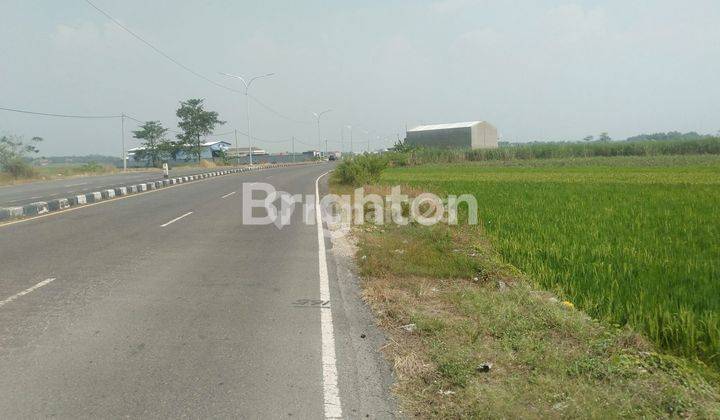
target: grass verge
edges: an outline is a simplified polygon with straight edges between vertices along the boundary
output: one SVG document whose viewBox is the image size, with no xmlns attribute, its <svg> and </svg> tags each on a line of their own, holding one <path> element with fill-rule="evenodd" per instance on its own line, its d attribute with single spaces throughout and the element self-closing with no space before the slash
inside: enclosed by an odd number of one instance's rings
<svg viewBox="0 0 720 420">
<path fill-rule="evenodd" d="M 533 290 L 522 274 L 500 260 L 477 227 L 365 226 L 354 230 L 358 246 L 357 258 L 365 299 L 373 308 L 390 339 L 385 351 L 392 363 L 398 379 L 396 390 L 403 410 L 407 415 L 425 418 L 574 418 L 667 417 L 682 416 L 706 418 L 720 416 L 720 400 L 717 376 L 700 362 L 661 354 L 644 338 L 628 329 L 616 328 L 592 319 L 568 302 L 560 302 L 550 294 Z"/>
</svg>

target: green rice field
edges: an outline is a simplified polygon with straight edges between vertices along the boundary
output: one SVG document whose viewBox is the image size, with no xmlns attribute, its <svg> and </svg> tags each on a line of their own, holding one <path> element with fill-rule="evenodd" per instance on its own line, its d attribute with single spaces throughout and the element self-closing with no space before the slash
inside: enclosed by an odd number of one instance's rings
<svg viewBox="0 0 720 420">
<path fill-rule="evenodd" d="M 472 193 L 479 202 L 480 226 L 504 260 L 522 270 L 541 287 L 553 291 L 595 317 L 619 325 L 628 324 L 643 332 L 661 348 L 674 353 L 697 358 L 720 368 L 720 155 L 686 155 L 681 156 L 609 157 L 482 162 L 390 168 L 383 172 L 381 182 L 385 184 L 401 184 L 446 194 Z"/>
</svg>

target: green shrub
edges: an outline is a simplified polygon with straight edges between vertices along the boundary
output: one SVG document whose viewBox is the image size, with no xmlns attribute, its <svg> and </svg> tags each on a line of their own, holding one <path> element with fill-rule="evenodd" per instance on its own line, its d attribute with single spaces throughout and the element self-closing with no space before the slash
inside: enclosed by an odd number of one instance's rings
<svg viewBox="0 0 720 420">
<path fill-rule="evenodd" d="M 4 164 L 2 168 L 4 172 L 10 174 L 13 178 L 17 179 L 24 178 L 32 178 L 35 174 L 35 170 L 29 163 L 24 160 L 20 158 L 16 158 L 9 161 Z"/>
<path fill-rule="evenodd" d="M 357 186 L 371 183 L 375 183 L 379 181 L 381 173 L 388 165 L 388 157 L 381 155 L 376 155 L 366 154 L 349 158 L 344 160 L 338 165 L 333 174 L 334 180 L 340 184 Z"/>
<path fill-rule="evenodd" d="M 104 171 L 105 167 L 101 165 L 96 162 L 92 161 L 94 162 L 89 162 L 80 166 L 78 169 L 79 172 L 87 173 L 100 172 Z"/>
<path fill-rule="evenodd" d="M 38 153 L 36 145 L 43 140 L 39 137 L 33 137 L 28 144 L 20 137 L 19 136 L 4 136 L 0 137 L 0 170 L 9 174 L 16 179 L 21 178 L 28 178 L 35 175 L 35 171 L 28 161 L 31 154 Z"/>
</svg>

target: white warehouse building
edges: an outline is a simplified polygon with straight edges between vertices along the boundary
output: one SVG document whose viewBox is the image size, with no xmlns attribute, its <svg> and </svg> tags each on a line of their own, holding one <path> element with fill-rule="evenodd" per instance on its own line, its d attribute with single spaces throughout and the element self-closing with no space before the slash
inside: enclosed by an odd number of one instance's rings
<svg viewBox="0 0 720 420">
<path fill-rule="evenodd" d="M 419 126 L 407 131 L 406 139 L 409 144 L 428 147 L 459 148 L 469 148 L 473 149 L 492 148 L 498 148 L 498 138 L 497 129 L 492 125 L 484 121 L 466 122 L 429 125 Z"/>
</svg>

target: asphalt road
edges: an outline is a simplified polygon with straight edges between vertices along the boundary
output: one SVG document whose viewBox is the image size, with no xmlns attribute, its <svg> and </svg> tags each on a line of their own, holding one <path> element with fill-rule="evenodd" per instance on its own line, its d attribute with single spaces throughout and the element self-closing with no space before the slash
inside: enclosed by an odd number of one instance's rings
<svg viewBox="0 0 720 420">
<path fill-rule="evenodd" d="M 318 227 L 301 223 L 302 211 L 296 211 L 289 227 L 242 225 L 242 182 L 266 182 L 291 193 L 314 194 L 316 177 L 329 169 L 329 164 L 289 168 L 281 168 L 208 179 L 67 211 L 0 227 L 0 418 L 104 418 L 108 417 L 173 418 L 324 418 L 326 361 L 320 313 L 327 310 L 332 315 L 340 399 L 344 418 L 389 418 L 394 410 L 388 391 L 391 381 L 389 369 L 378 351 L 383 341 L 368 311 L 360 301 L 356 284 L 333 257 L 331 243 L 326 240 L 330 301 L 326 306 L 313 304 L 320 298 Z"/>
<path fill-rule="evenodd" d="M 154 171 L 131 172 L 108 175 L 77 177 L 47 181 L 7 186 L 0 186 L 0 207 L 16 207 L 39 201 L 45 201 L 97 191 L 104 189 L 108 189 L 135 183 L 155 181 L 164 179 L 162 172 Z M 170 177 L 190 175 L 210 171 L 196 168 L 190 169 L 179 168 L 170 171 Z"/>
</svg>

